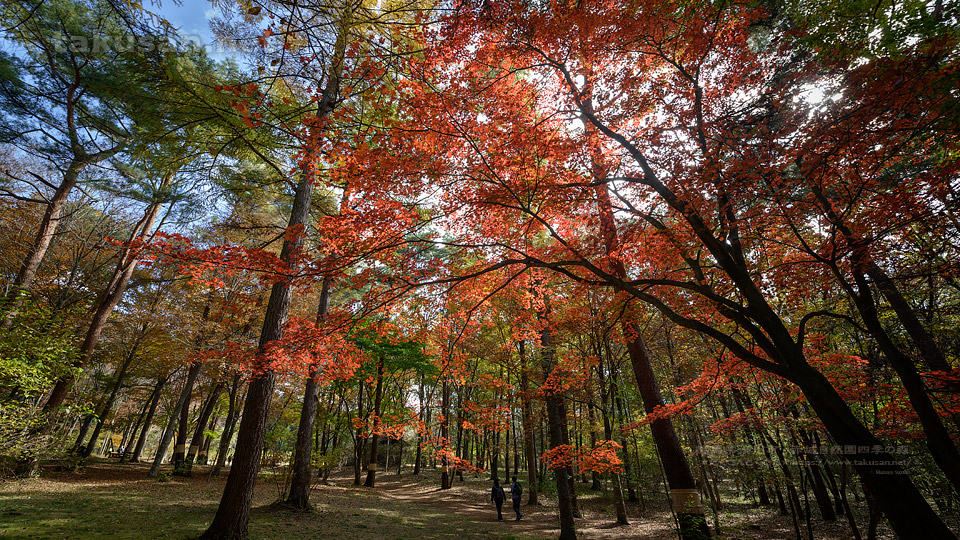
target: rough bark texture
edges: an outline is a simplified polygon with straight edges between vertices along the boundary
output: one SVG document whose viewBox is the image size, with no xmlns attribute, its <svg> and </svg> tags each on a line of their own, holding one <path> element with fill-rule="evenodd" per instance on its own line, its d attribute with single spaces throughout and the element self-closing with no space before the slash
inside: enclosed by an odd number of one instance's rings
<svg viewBox="0 0 960 540">
<path fill-rule="evenodd" d="M 205 539 L 242 539 L 248 537 L 248 526 L 253 495 L 263 449 L 269 408 L 274 389 L 275 375 L 266 365 L 264 356 L 270 345 L 283 338 L 283 328 L 288 316 L 293 292 L 286 283 L 278 282 L 273 285 L 263 323 L 253 375 L 250 384 L 239 429 L 235 455 L 217 512 L 210 526 L 201 537 Z M 313 180 L 309 174 L 302 174 L 296 190 L 287 230 L 298 231 L 305 226 L 309 217 L 313 185 Z M 292 262 L 302 242 L 302 236 L 298 234 L 287 234 L 279 258 L 286 264 Z"/>
<path fill-rule="evenodd" d="M 310 370 L 305 386 L 303 403 L 298 428 L 297 437 L 295 445 L 292 476 L 289 494 L 285 503 L 299 509 L 305 509 L 310 507 L 309 499 L 311 479 L 311 461 L 312 452 L 311 437 L 313 433 L 316 416 L 319 386 L 316 379 L 317 375 L 317 369 L 314 365 Z M 331 281 L 331 277 L 325 277 L 322 286 L 316 317 L 316 324 L 320 323 L 328 312 Z"/>
<path fill-rule="evenodd" d="M 556 480 L 560 527 L 560 540 L 574 540 L 576 536 L 575 518 L 572 495 L 570 488 L 570 476 L 568 467 L 558 467 L 553 470 Z M 550 392 L 545 399 L 548 418 L 550 447 L 554 449 L 565 446 L 569 442 L 564 438 L 563 418 L 564 414 L 563 399 L 562 395 L 556 392 Z M 541 358 L 545 375 L 549 375 L 554 367 L 554 361 L 549 328 L 545 328 L 541 333 Z"/>
</svg>

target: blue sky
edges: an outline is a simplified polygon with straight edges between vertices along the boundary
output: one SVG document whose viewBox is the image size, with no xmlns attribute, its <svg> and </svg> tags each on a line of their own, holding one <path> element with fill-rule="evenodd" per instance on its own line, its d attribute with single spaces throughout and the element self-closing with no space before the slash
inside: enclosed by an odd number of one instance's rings
<svg viewBox="0 0 960 540">
<path fill-rule="evenodd" d="M 150 6 L 149 9 L 163 17 L 175 27 L 179 29 L 180 35 L 188 39 L 192 38 L 205 45 L 213 44 L 214 39 L 209 27 L 209 20 L 219 13 L 208 0 L 183 0 L 182 5 L 177 5 L 171 0 L 163 0 L 160 6 Z"/>
</svg>

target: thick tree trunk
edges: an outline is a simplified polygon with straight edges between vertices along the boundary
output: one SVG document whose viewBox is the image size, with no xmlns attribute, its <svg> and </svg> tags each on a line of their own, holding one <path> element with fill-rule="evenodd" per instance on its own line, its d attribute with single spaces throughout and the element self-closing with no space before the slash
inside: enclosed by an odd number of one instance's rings
<svg viewBox="0 0 960 540">
<path fill-rule="evenodd" d="M 264 320 L 252 377 L 243 411 L 234 458 L 217 512 L 210 526 L 201 537 L 205 539 L 243 539 L 247 537 L 251 506 L 265 438 L 268 412 L 274 389 L 275 375 L 268 367 L 265 356 L 269 348 L 283 338 L 283 327 L 287 320 L 292 298 L 292 290 L 288 283 L 278 282 L 273 285 Z M 309 219 L 314 176 L 304 171 L 297 186 L 287 230 L 294 233 L 300 233 Z M 283 243 L 280 259 L 284 264 L 292 265 L 303 241 L 301 234 L 287 234 Z M 324 93 L 324 100 L 328 99 L 329 87 Z"/>
<path fill-rule="evenodd" d="M 794 375 L 793 382 L 799 386 L 824 426 L 838 444 L 842 446 L 852 445 L 858 448 L 857 455 L 845 454 L 845 458 L 850 461 L 866 489 L 870 491 L 880 508 L 888 518 L 891 526 L 900 538 L 910 538 L 918 531 L 923 531 L 926 539 L 956 539 L 955 535 L 948 529 L 898 463 L 895 457 L 883 451 L 873 451 L 883 445 L 856 417 L 824 376 L 812 368 L 807 368 Z M 859 451 L 863 447 L 870 448 L 865 452 Z"/>
<path fill-rule="evenodd" d="M 312 456 L 311 447 L 311 436 L 314 431 L 318 402 L 319 385 L 317 381 L 318 371 L 316 366 L 311 366 L 305 385 L 304 398 L 300 416 L 295 446 L 290 489 L 286 504 L 298 509 L 310 509 L 309 497 L 310 493 Z M 319 325 L 325 317 L 329 308 L 330 287 L 332 280 L 328 275 L 323 281 L 318 306 L 315 323 Z"/>
</svg>

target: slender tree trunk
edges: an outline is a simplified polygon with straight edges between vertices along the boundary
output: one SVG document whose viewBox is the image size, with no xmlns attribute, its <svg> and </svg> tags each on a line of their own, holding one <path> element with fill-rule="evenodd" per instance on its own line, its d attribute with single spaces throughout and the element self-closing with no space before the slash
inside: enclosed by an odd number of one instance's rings
<svg viewBox="0 0 960 540">
<path fill-rule="evenodd" d="M 563 466 L 555 467 L 551 465 L 556 479 L 560 526 L 560 540 L 572 540 L 576 538 L 575 516 L 570 485 L 569 467 Z M 568 445 L 567 441 L 564 437 L 563 420 L 564 412 L 562 395 L 555 391 L 547 393 L 545 398 L 548 418 L 551 450 L 559 449 Z M 548 326 L 541 331 L 541 349 L 542 361 L 545 378 L 551 373 L 554 367 L 554 363 L 550 331 Z"/>
<path fill-rule="evenodd" d="M 211 476 L 215 477 L 219 477 L 223 468 L 226 464 L 231 442 L 237 422 L 238 405 L 241 401 L 240 396 L 240 392 L 242 384 L 242 377 L 239 371 L 235 373 L 231 388 L 229 405 L 224 427 L 219 444 L 216 463 L 211 472 Z"/>
<path fill-rule="evenodd" d="M 0 329 L 9 329 L 26 293 L 31 289 L 32 283 L 49 247 L 57 229 L 70 193 L 76 185 L 80 173 L 87 164 L 84 160 L 75 157 L 65 170 L 63 179 L 48 203 L 33 243 L 27 253 L 4 301 L 3 312 L 3 318 L 0 322 Z"/>
<path fill-rule="evenodd" d="M 135 357 L 136 352 L 140 344 L 140 340 L 136 341 L 124 361 L 109 396 L 105 402 L 99 414 L 99 419 L 89 442 L 84 448 L 81 453 L 82 457 L 89 457 L 93 450 L 99 437 L 100 432 L 107 418 L 113 407 L 114 402 L 119 391 L 122 386 L 128 368 Z"/>
<path fill-rule="evenodd" d="M 119 302 L 140 260 L 138 251 L 132 246 L 126 246 L 121 252 L 111 280 L 101 293 L 79 353 L 78 357 L 72 364 L 73 369 L 83 367 L 95 350 L 106 322 Z M 140 221 L 136 224 L 131 234 L 131 241 L 145 237 L 149 234 L 158 215 L 163 201 L 158 199 L 149 205 Z M 45 410 L 51 413 L 56 413 L 66 396 L 73 379 L 71 375 L 57 381 L 45 405 Z M 161 189 L 167 188 L 173 181 L 174 173 L 170 172 L 164 176 Z"/>
<path fill-rule="evenodd" d="M 537 484 L 537 459 L 534 441 L 534 428 L 532 404 L 530 399 L 529 378 L 529 369 L 527 361 L 524 341 L 518 341 L 518 351 L 520 359 L 520 393 L 522 409 L 521 416 L 521 422 L 524 433 L 524 441 L 528 473 L 528 505 L 533 506 L 538 505 Z"/>
<path fill-rule="evenodd" d="M 173 474 L 176 476 L 190 476 L 185 472 L 186 452 L 186 445 L 189 429 L 189 419 L 190 407 L 193 400 L 192 395 L 192 390 L 203 364 L 200 360 L 196 360 L 190 367 L 191 371 L 196 370 L 196 374 L 192 379 L 188 377 L 188 385 L 183 389 L 187 396 L 183 401 L 179 414 L 178 426 L 174 448 L 173 459 Z"/>
<path fill-rule="evenodd" d="M 137 416 L 136 420 L 132 425 L 129 434 L 125 434 L 124 441 L 120 444 L 124 449 L 120 459 L 121 463 L 129 461 L 131 456 L 133 455 L 133 440 L 137 437 L 148 411 L 153 396 L 153 392 L 143 404 L 140 411 Z"/>
<path fill-rule="evenodd" d="M 449 473 L 448 459 L 449 445 L 449 383 L 445 377 L 442 384 L 441 403 L 442 414 L 443 418 L 440 426 L 441 434 L 440 434 L 444 447 L 444 453 L 441 459 L 441 490 L 450 489 L 452 486 L 452 480 Z"/>
<path fill-rule="evenodd" d="M 142 452 L 158 406 L 162 390 L 166 383 L 168 376 L 158 378 L 151 397 L 148 411 L 143 423 L 135 448 L 128 462 L 135 463 L 140 462 L 140 457 Z"/>
<path fill-rule="evenodd" d="M 367 469 L 367 475 L 364 484 L 365 487 L 375 487 L 375 482 L 378 463 L 378 448 L 380 436 L 379 432 L 382 426 L 381 421 L 381 411 L 383 391 L 384 363 L 384 359 L 381 355 L 377 367 L 377 380 L 375 392 L 374 409 L 373 413 L 374 419 L 373 425 L 374 427 L 371 440 L 370 459 Z"/>
<path fill-rule="evenodd" d="M 319 387 L 317 380 L 318 369 L 316 365 L 310 367 L 305 385 L 303 406 L 300 417 L 294 453 L 293 470 L 289 495 L 285 503 L 299 509 L 307 509 L 311 507 L 309 501 L 311 478 L 311 464 L 310 437 L 314 429 L 317 411 Z M 329 276 L 324 278 L 321 291 L 315 323 L 320 324 L 327 314 L 329 306 L 330 287 L 332 280 Z"/>
<path fill-rule="evenodd" d="M 217 382 L 202 406 L 200 413 L 196 421 L 194 431 L 186 457 L 178 471 L 179 475 L 187 477 L 192 476 L 192 469 L 200 452 L 205 436 L 205 432 L 211 416 L 217 403 L 220 393 L 224 386 L 224 382 Z"/>
<path fill-rule="evenodd" d="M 598 345 L 597 352 L 601 362 L 597 367 L 597 372 L 600 395 L 600 401 L 601 405 L 600 410 L 603 424 L 604 438 L 609 441 L 613 441 L 613 433 L 610 410 L 610 393 L 607 386 L 605 378 L 603 362 Z M 620 473 L 613 471 L 610 473 L 612 478 L 615 510 L 618 524 L 628 525 L 629 521 L 627 516 L 622 487 Z M 612 365 L 612 357 L 607 359 Z"/>
<path fill-rule="evenodd" d="M 153 464 L 148 474 L 149 478 L 158 476 L 162 462 L 168 446 L 172 440 L 175 427 L 179 419 L 181 410 L 189 397 L 191 389 L 201 367 L 199 362 L 194 362 L 190 367 L 182 390 L 176 404 L 170 412 L 170 417 L 159 442 Z"/>
</svg>

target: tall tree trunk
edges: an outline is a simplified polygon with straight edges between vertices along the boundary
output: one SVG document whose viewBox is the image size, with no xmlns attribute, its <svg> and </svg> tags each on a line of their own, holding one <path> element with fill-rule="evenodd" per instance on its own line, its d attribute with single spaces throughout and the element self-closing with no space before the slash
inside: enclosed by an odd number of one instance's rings
<svg viewBox="0 0 960 540">
<path fill-rule="evenodd" d="M 450 475 L 448 463 L 449 445 L 449 400 L 450 396 L 448 379 L 444 378 L 442 385 L 441 400 L 441 407 L 442 421 L 440 425 L 440 436 L 444 446 L 444 453 L 441 459 L 441 490 L 450 489 L 452 486 L 452 480 Z"/>
<path fill-rule="evenodd" d="M 264 447 L 269 407 L 274 391 L 275 373 L 269 368 L 266 356 L 270 347 L 283 338 L 283 327 L 287 320 L 292 298 L 292 289 L 287 283 L 279 282 L 273 284 L 265 315 L 253 371 L 239 429 L 235 455 L 217 512 L 210 526 L 201 537 L 205 539 L 242 539 L 248 536 L 248 525 L 256 480 Z M 306 225 L 309 217 L 314 178 L 312 165 L 302 173 L 297 186 L 280 258 L 292 275 L 297 271 L 293 264 L 303 241 L 301 233 Z M 324 92 L 323 101 L 332 105 L 329 86 Z"/>
<path fill-rule="evenodd" d="M 317 411 L 319 387 L 317 380 L 318 372 L 318 367 L 314 364 L 309 371 L 305 386 L 303 403 L 298 428 L 293 460 L 291 485 L 286 504 L 299 509 L 306 509 L 310 507 L 309 501 L 311 477 L 311 443 L 310 439 L 314 429 Z M 323 321 L 329 309 L 330 286 L 332 279 L 327 275 L 323 281 L 315 322 L 318 326 Z"/>
<path fill-rule="evenodd" d="M 695 480 L 670 418 L 659 418 L 650 423 L 656 448 L 665 473 L 670 492 L 672 506 L 677 515 L 682 540 L 710 538 L 710 531 L 705 518 Z M 619 323 L 644 406 L 647 415 L 664 404 L 648 352 L 643 341 L 636 312 L 627 304 Z M 597 182 L 596 193 L 602 234 L 610 268 L 619 280 L 628 280 L 625 265 L 618 255 L 621 245 L 608 189 L 604 180 L 607 174 L 599 147 L 595 142 L 596 132 L 591 129 L 592 174 Z M 591 125 L 585 118 L 584 125 Z"/>
<path fill-rule="evenodd" d="M 956 537 L 933 510 L 906 473 L 897 463 L 895 457 L 885 452 L 870 452 L 845 455 L 859 475 L 862 483 L 872 494 L 880 508 L 887 516 L 895 532 L 902 538 L 909 538 L 918 530 L 925 530 L 925 537 L 931 539 L 952 539 Z M 824 426 L 839 445 L 874 448 L 881 446 L 881 442 L 857 418 L 825 377 L 813 368 L 809 367 L 793 380 L 801 389 Z M 875 462 L 889 463 L 893 465 L 877 466 L 869 464 Z"/>
<path fill-rule="evenodd" d="M 519 341 L 517 345 L 520 359 L 520 394 L 522 407 L 521 412 L 521 422 L 524 433 L 524 444 L 527 462 L 528 480 L 528 505 L 533 506 L 538 505 L 537 483 L 537 459 L 534 441 L 534 428 L 532 404 L 530 399 L 529 376 L 529 367 L 527 361 L 524 341 Z"/>
<path fill-rule="evenodd" d="M 188 401 L 194 381 L 199 373 L 201 365 L 199 362 L 195 362 L 190 365 L 184 385 L 181 391 L 176 404 L 170 412 L 170 416 L 167 424 L 159 442 L 154 461 L 148 475 L 150 477 L 155 477 L 159 475 L 161 465 L 168 446 L 172 440 L 175 427 L 180 417 L 180 412 L 184 406 Z"/>
<path fill-rule="evenodd" d="M 72 364 L 74 369 L 83 367 L 95 350 L 104 326 L 126 290 L 128 284 L 140 260 L 140 251 L 128 244 L 121 252 L 110 281 L 100 294 L 77 358 Z M 131 233 L 131 242 L 139 238 L 145 238 L 150 232 L 162 206 L 163 198 L 151 203 L 146 209 L 142 218 L 137 223 Z M 57 411 L 65 398 L 74 377 L 70 375 L 57 381 L 44 407 L 46 411 L 53 413 Z M 164 175 L 161 185 L 161 192 L 170 186 L 175 174 L 171 172 Z"/>
<path fill-rule="evenodd" d="M 128 462 L 135 463 L 140 462 L 140 458 L 160 400 L 162 390 L 169 376 L 163 376 L 158 379 L 150 399 L 150 403 L 148 411 L 143 423 L 140 434 L 133 452 Z"/>
<path fill-rule="evenodd" d="M 234 378 L 231 387 L 229 405 L 224 427 L 220 441 L 215 465 L 211 472 L 211 476 L 215 477 L 219 477 L 226 462 L 237 421 L 237 417 L 240 389 L 242 382 L 242 374 L 238 371 L 234 374 Z"/>
<path fill-rule="evenodd" d="M 570 480 L 569 467 L 551 465 L 556 479 L 558 504 L 560 524 L 560 540 L 574 540 L 576 536 L 575 517 L 570 486 Z M 564 436 L 563 418 L 565 414 L 561 394 L 555 391 L 549 391 L 545 397 L 549 428 L 550 446 L 552 450 L 570 446 Z M 541 332 L 541 359 L 546 379 L 555 368 L 549 324 Z M 542 319 L 549 320 L 544 315 Z"/>
<path fill-rule="evenodd" d="M 603 424 L 604 438 L 608 441 L 613 441 L 613 432 L 610 412 L 611 412 L 610 404 L 611 398 L 615 398 L 609 390 L 614 388 L 613 384 L 608 388 L 604 371 L 603 358 L 599 344 L 597 344 L 596 350 L 600 359 L 600 363 L 597 367 L 597 373 L 600 396 L 600 410 Z M 616 517 L 617 516 L 617 524 L 627 525 L 629 522 L 626 511 L 620 473 L 611 470 Z M 607 359 L 612 365 L 613 359 L 608 357 Z"/>
<path fill-rule="evenodd" d="M 418 427 L 417 434 L 417 444 L 415 456 L 414 469 L 412 474 L 419 475 L 421 467 L 422 457 L 423 435 L 419 425 Z M 419 404 L 418 419 L 421 424 L 425 424 L 425 412 L 426 408 L 425 404 L 424 385 L 424 378 L 421 374 L 420 381 L 418 390 Z"/>
<path fill-rule="evenodd" d="M 378 458 L 379 432 L 382 426 L 381 421 L 381 411 L 383 391 L 384 363 L 384 357 L 380 356 L 377 366 L 377 380 L 375 392 L 373 419 L 373 429 L 371 441 L 370 457 L 367 469 L 367 475 L 364 484 L 365 487 L 375 487 L 375 481 L 378 462 Z"/>
<path fill-rule="evenodd" d="M 215 408 L 220 394 L 224 386 L 224 382 L 217 382 L 214 386 L 201 408 L 200 413 L 195 423 L 195 427 L 194 431 L 187 454 L 180 468 L 175 468 L 175 474 L 187 477 L 192 476 L 192 469 L 197 460 L 199 454 L 205 437 L 205 431 Z"/>
<path fill-rule="evenodd" d="M 192 379 L 188 377 L 188 385 L 183 390 L 186 394 L 186 398 L 184 399 L 179 412 L 179 418 L 173 456 L 173 474 L 176 476 L 188 476 L 184 469 L 186 460 L 186 444 L 189 432 L 189 416 L 191 404 L 193 400 L 192 395 L 192 390 L 197 377 L 203 365 L 202 361 L 196 360 L 191 366 L 191 371 L 196 370 L 197 374 Z"/>
<path fill-rule="evenodd" d="M 120 459 L 121 463 L 129 461 L 133 453 L 133 449 L 134 445 L 133 441 L 138 435 L 152 400 L 153 392 L 143 404 L 137 416 L 136 420 L 130 427 L 130 432 L 124 436 L 124 440 L 121 444 L 123 451 Z"/>
<path fill-rule="evenodd" d="M 107 418 L 113 407 L 114 402 L 119 391 L 122 386 L 127 371 L 135 356 L 140 344 L 139 338 L 133 345 L 118 373 L 110 394 L 100 410 L 94 431 L 89 442 L 81 452 L 81 457 L 89 457 L 95 446 L 102 428 L 105 423 Z"/>
<path fill-rule="evenodd" d="M 70 193 L 76 185 L 80 173 L 87 164 L 85 160 L 75 157 L 65 170 L 63 178 L 47 205 L 36 235 L 32 244 L 4 300 L 3 313 L 3 318 L 0 322 L 0 329 L 9 329 L 12 325 L 17 310 L 22 303 L 24 295 L 31 289 L 32 283 L 49 247 L 57 229 Z"/>
</svg>

